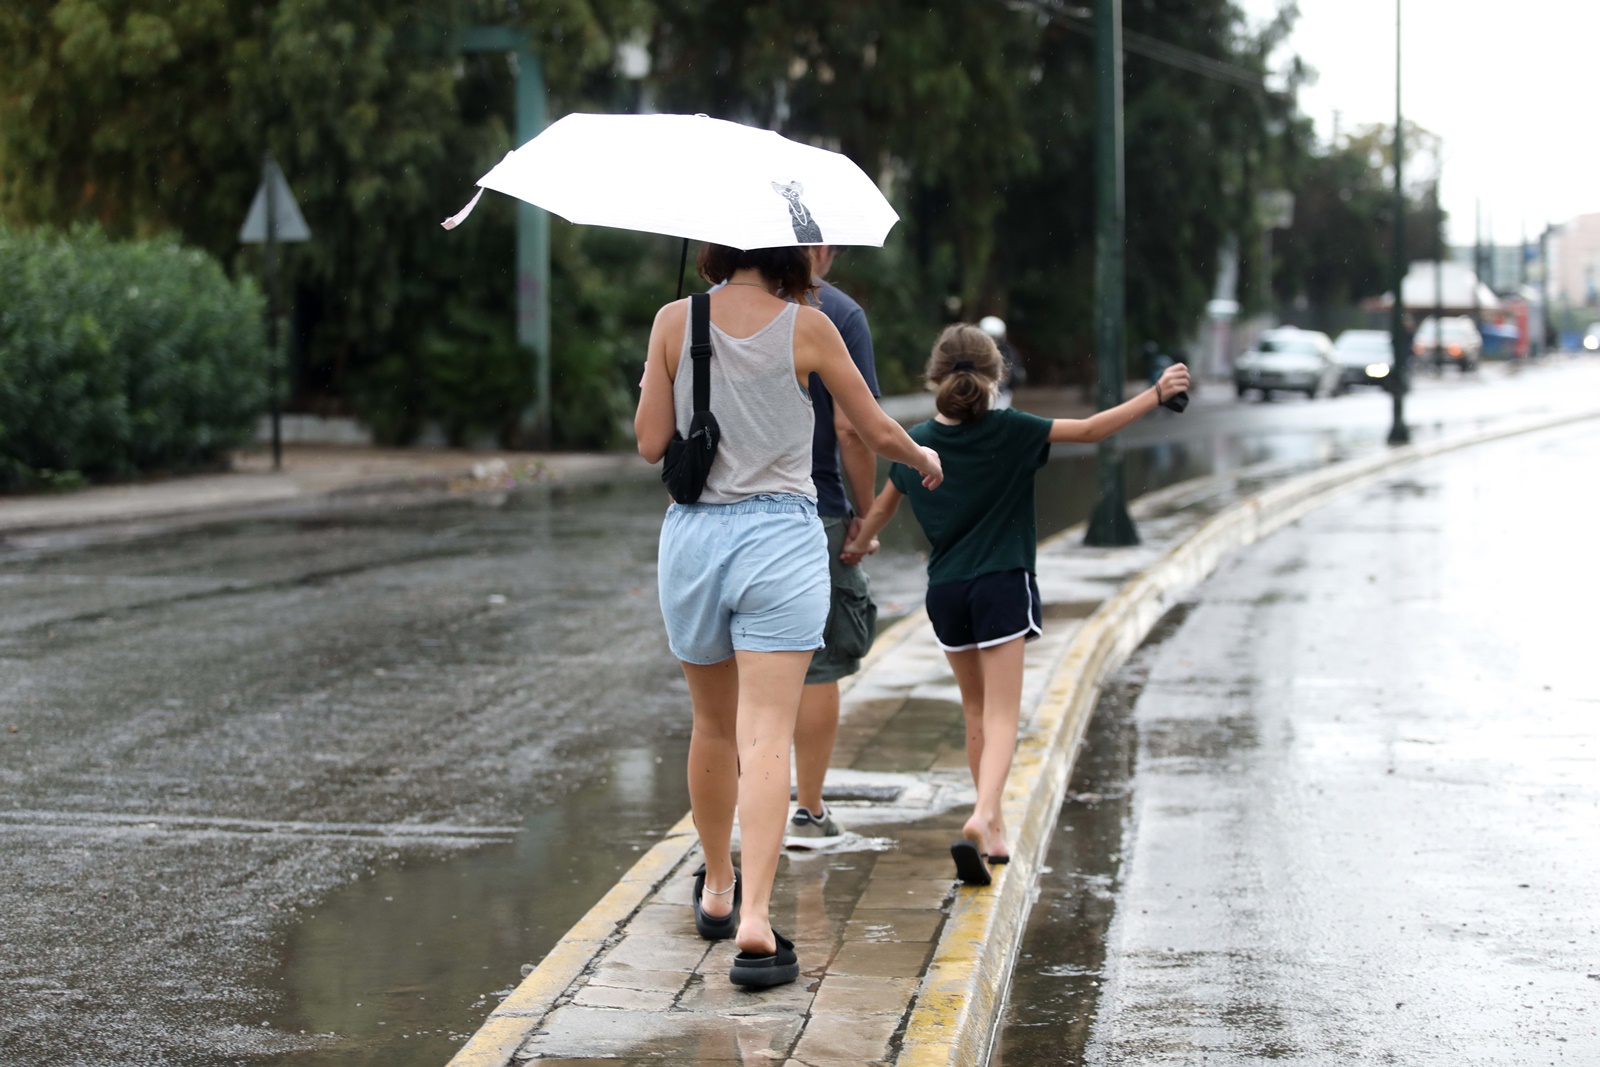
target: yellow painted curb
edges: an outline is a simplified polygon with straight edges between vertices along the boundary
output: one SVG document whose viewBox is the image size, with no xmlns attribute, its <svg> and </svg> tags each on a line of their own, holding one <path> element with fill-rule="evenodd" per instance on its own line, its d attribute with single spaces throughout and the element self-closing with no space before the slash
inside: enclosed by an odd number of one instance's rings
<svg viewBox="0 0 1600 1067">
<path fill-rule="evenodd" d="M 1147 569 L 1129 580 L 1088 618 L 1062 654 L 1032 723 L 1019 741 L 1004 801 L 1006 821 L 1018 831 L 1011 859 L 988 889 L 959 889 L 915 1001 L 896 1062 L 899 1067 L 970 1067 L 987 1063 L 1031 906 L 1039 867 L 1043 863 L 1076 754 L 1103 682 L 1134 651 L 1176 598 L 1205 579 L 1227 553 L 1250 544 L 1335 498 L 1410 463 L 1473 445 L 1598 417 L 1600 410 L 1573 415 L 1524 420 L 1502 428 L 1428 444 L 1400 447 L 1317 470 L 1240 501 L 1212 517 Z M 1191 482 L 1160 491 L 1163 499 L 1197 483 Z M 1050 544 L 1082 531 L 1077 527 L 1049 539 Z M 1147 507 L 1158 501 L 1153 493 L 1141 501 Z"/>
</svg>

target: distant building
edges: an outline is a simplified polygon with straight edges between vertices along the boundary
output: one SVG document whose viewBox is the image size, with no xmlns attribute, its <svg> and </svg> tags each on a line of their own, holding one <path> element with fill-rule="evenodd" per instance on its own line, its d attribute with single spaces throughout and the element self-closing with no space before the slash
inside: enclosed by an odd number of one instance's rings
<svg viewBox="0 0 1600 1067">
<path fill-rule="evenodd" d="M 1600 213 L 1577 216 L 1555 230 L 1549 238 L 1550 278 L 1550 296 L 1553 306 L 1600 308 Z"/>
<path fill-rule="evenodd" d="M 1515 291 L 1523 282 L 1522 268 L 1523 246 L 1516 244 L 1482 245 L 1483 264 L 1478 272 L 1481 280 L 1495 292 L 1504 295 Z M 1474 246 L 1452 246 L 1446 261 L 1473 268 Z M 1529 262 L 1527 278 L 1536 277 L 1533 269 L 1534 264 Z M 1536 257 L 1538 247 L 1534 243 L 1529 251 Z"/>
</svg>

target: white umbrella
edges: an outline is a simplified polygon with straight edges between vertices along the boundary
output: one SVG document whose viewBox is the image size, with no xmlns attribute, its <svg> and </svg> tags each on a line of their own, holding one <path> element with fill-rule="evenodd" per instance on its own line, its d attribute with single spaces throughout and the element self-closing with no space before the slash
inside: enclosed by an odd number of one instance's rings
<svg viewBox="0 0 1600 1067">
<path fill-rule="evenodd" d="M 811 244 L 880 246 L 899 217 L 870 178 L 845 155 L 792 141 L 773 132 L 700 115 L 609 115 L 569 114 L 512 153 L 477 182 L 481 189 L 461 212 L 442 223 L 449 230 L 465 219 L 486 188 L 512 195 L 575 222 L 652 232 L 744 249 Z"/>
</svg>

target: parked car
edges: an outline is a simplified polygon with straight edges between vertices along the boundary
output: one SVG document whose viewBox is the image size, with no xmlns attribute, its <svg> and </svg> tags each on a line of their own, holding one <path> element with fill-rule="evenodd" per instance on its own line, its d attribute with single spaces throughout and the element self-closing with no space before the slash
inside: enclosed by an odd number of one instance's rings
<svg viewBox="0 0 1600 1067">
<path fill-rule="evenodd" d="M 1277 328 L 1264 332 L 1253 349 L 1239 357 L 1235 362 L 1234 379 L 1238 396 L 1242 398 L 1252 389 L 1260 391 L 1263 399 L 1270 399 L 1275 391 L 1303 392 L 1310 398 L 1332 394 L 1340 384 L 1340 365 L 1334 357 L 1332 342 L 1326 334 L 1292 327 Z"/>
<path fill-rule="evenodd" d="M 1476 370 L 1482 357 L 1483 342 L 1480 333 L 1469 316 L 1447 316 L 1438 320 L 1430 316 L 1422 321 L 1413 339 L 1413 353 L 1418 359 L 1434 361 L 1437 369 L 1453 364 L 1463 372 Z"/>
<path fill-rule="evenodd" d="M 1393 362 L 1393 347 L 1391 333 L 1380 330 L 1357 329 L 1341 332 L 1334 346 L 1334 354 L 1341 367 L 1340 386 L 1363 385 L 1384 386 L 1392 370 Z"/>
<path fill-rule="evenodd" d="M 1583 348 L 1588 351 L 1600 351 L 1600 322 L 1589 324 L 1582 341 Z"/>
</svg>

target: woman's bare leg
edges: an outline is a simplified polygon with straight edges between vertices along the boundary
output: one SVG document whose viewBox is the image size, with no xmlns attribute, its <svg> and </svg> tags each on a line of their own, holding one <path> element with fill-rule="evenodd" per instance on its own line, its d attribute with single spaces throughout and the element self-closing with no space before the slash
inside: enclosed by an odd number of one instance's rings
<svg viewBox="0 0 1600 1067">
<path fill-rule="evenodd" d="M 693 724 L 688 759 L 687 778 L 694 822 L 700 837 L 706 865 L 706 888 L 721 889 L 732 886 L 734 879 L 730 842 L 738 795 L 738 753 L 736 728 L 739 691 L 739 673 L 735 658 L 711 665 L 681 664 L 693 703 Z M 705 893 L 700 906 L 708 917 L 728 916 L 733 906 L 733 895 Z"/>
<path fill-rule="evenodd" d="M 965 653 L 948 653 L 963 693 L 963 707 L 967 717 L 969 765 L 973 771 L 978 796 L 973 812 L 962 832 L 987 856 L 1010 856 L 1002 810 L 1003 795 L 1015 748 L 1019 721 L 1025 639 L 1020 637 L 1002 644 Z M 982 717 L 976 725 L 968 711 L 968 687 L 974 683 L 982 690 Z M 958 668 L 956 656 L 975 655 L 978 669 L 971 671 L 966 660 Z"/>
<path fill-rule="evenodd" d="M 805 675 L 811 659 L 811 652 L 740 652 L 736 653 L 738 681 L 737 739 L 738 765 L 738 811 L 741 836 L 741 862 L 743 881 L 741 916 L 736 942 L 740 950 L 765 955 L 776 951 L 769 916 L 771 893 L 789 810 L 791 746 Z"/>
</svg>

